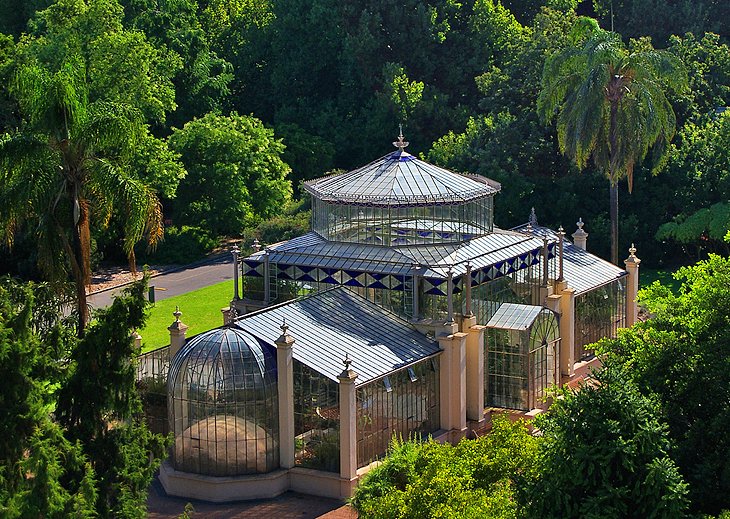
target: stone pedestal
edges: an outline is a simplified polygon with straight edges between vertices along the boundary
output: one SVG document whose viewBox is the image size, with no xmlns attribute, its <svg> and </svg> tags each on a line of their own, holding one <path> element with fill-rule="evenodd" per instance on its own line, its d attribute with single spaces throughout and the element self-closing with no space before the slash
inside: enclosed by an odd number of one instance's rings
<svg viewBox="0 0 730 519">
<path fill-rule="evenodd" d="M 565 287 L 561 292 L 560 305 L 560 320 L 559 324 L 561 339 L 559 364 L 561 376 L 566 377 L 572 377 L 574 373 L 575 353 L 575 289 Z"/>
<path fill-rule="evenodd" d="M 177 306 L 176 311 L 172 314 L 175 316 L 175 320 L 168 328 L 170 335 L 170 348 L 169 355 L 171 361 L 176 354 L 184 345 L 186 341 L 186 337 L 185 337 L 188 326 L 179 320 L 182 313 Z"/>
<path fill-rule="evenodd" d="M 293 345 L 295 341 L 288 332 L 288 326 L 282 324 L 282 335 L 275 341 L 277 358 L 277 372 L 279 417 L 279 437 L 280 467 L 286 469 L 294 467 L 295 461 L 294 401 L 293 374 Z"/>
<path fill-rule="evenodd" d="M 639 286 L 639 267 L 641 260 L 635 255 L 636 249 L 633 243 L 629 250 L 630 254 L 625 261 L 626 269 L 628 273 L 626 292 L 626 327 L 630 327 L 634 325 L 638 318 L 638 312 L 637 297 Z"/>
<path fill-rule="evenodd" d="M 466 430 L 466 341 L 467 333 L 458 332 L 457 324 L 447 324 L 442 327 L 441 333 L 436 337 L 442 350 L 440 365 L 440 427 L 447 431 L 456 432 L 455 438 Z"/>
<path fill-rule="evenodd" d="M 476 324 L 476 316 L 462 317 L 461 331 L 467 334 L 466 342 L 466 419 L 481 423 L 484 419 L 484 382 L 485 370 L 484 347 L 484 326 Z"/>
<path fill-rule="evenodd" d="M 345 369 L 338 375 L 339 385 L 340 442 L 340 476 L 342 480 L 342 494 L 346 493 L 352 486 L 357 477 L 357 423 L 356 392 L 355 381 L 358 375 L 350 367 L 350 360 L 346 356 L 345 363 Z"/>
</svg>

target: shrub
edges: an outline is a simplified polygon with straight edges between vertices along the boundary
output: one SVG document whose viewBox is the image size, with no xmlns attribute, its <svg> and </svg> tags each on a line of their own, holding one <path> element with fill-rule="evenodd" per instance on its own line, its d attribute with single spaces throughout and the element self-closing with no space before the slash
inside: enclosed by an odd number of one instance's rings
<svg viewBox="0 0 730 519">
<path fill-rule="evenodd" d="M 162 264 L 184 264 L 200 259 L 218 245 L 218 240 L 214 238 L 205 230 L 198 227 L 186 226 L 170 226 L 165 229 L 164 241 L 158 244 L 154 251 L 142 251 L 138 254 L 138 258 L 145 263 Z"/>
</svg>

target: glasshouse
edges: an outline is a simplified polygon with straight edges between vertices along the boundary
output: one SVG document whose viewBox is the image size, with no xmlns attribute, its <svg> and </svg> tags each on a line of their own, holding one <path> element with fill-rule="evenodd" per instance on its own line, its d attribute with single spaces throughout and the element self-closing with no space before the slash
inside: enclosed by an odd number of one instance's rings
<svg viewBox="0 0 730 519">
<path fill-rule="evenodd" d="M 175 437 L 169 460 L 164 463 L 159 477 L 168 494 L 218 501 L 262 498 L 290 490 L 331 497 L 348 497 L 362 474 L 386 454 L 391 438 L 428 437 L 454 442 L 465 436 L 488 431 L 491 414 L 506 409 L 527 415 L 549 406 L 549 387 L 574 380 L 593 361 L 589 344 L 635 322 L 639 259 L 632 248 L 624 270 L 586 252 L 587 234 L 580 219 L 571 243 L 562 228 L 555 231 L 539 226 L 533 210 L 526 225 L 510 230 L 499 229 L 493 219 L 494 199 L 502 186 L 482 176 L 460 174 L 431 165 L 404 151 L 407 144 L 400 135 L 395 151 L 355 171 L 304 182 L 312 201 L 312 230 L 303 236 L 264 246 L 255 241 L 252 254 L 242 258 L 234 248 L 234 294 L 229 308 L 223 309 L 224 326 L 187 340 L 179 311 L 170 330 L 170 347 L 140 359 L 140 381 L 166 379 L 169 427 Z"/>
</svg>

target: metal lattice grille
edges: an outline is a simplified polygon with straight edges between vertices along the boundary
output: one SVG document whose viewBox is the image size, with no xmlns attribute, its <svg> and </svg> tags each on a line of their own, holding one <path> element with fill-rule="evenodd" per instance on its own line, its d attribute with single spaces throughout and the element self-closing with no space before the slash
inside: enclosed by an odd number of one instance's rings
<svg viewBox="0 0 730 519">
<path fill-rule="evenodd" d="M 172 361 L 168 382 L 169 414 L 174 440 L 172 451 L 173 466 L 180 471 L 213 476 L 231 476 L 269 472 L 279 466 L 277 374 L 273 352 L 253 337 L 240 330 L 223 328 L 200 335 L 186 344 Z"/>
</svg>

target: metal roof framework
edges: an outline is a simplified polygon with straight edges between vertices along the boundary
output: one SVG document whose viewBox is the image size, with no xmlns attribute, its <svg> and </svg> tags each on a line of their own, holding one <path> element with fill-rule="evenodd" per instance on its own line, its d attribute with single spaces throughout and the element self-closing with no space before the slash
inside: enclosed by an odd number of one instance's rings
<svg viewBox="0 0 730 519">
<path fill-rule="evenodd" d="M 475 287 L 487 282 L 539 264 L 546 246 L 549 260 L 557 255 L 557 242 L 515 232 L 498 230 L 494 233 L 462 243 L 393 247 L 387 247 L 357 243 L 330 242 L 312 232 L 300 237 L 271 246 L 244 259 L 242 263 L 243 275 L 249 277 L 264 277 L 265 261 L 276 265 L 276 277 L 280 279 L 309 282 L 318 282 L 401 290 L 406 277 L 420 276 L 432 284 L 431 294 L 446 295 L 445 281 L 451 272 L 454 282 L 454 291 L 459 292 L 462 288 L 468 264 L 471 269 L 471 286 Z M 366 275 L 372 276 L 381 284 L 380 279 L 390 275 L 389 286 L 371 286 L 356 280 Z"/>
<path fill-rule="evenodd" d="M 508 330 L 526 331 L 530 328 L 545 307 L 537 306 L 511 303 L 502 303 L 486 325 L 489 328 L 494 328 Z"/>
<path fill-rule="evenodd" d="M 438 344 L 420 333 L 407 321 L 381 308 L 355 293 L 343 288 L 335 288 L 330 290 L 277 305 L 238 318 L 233 325 L 272 346 L 281 334 L 280 326 L 285 321 L 295 342 L 293 346 L 293 357 L 331 380 L 338 382 L 338 375 L 343 371 L 343 361 L 346 353 L 352 361 L 352 368 L 358 375 L 355 385 L 360 386 L 400 369 L 441 353 Z"/>
<path fill-rule="evenodd" d="M 615 265 L 574 245 L 568 240 L 564 238 L 563 253 L 563 273 L 568 285 L 576 291 L 576 296 L 589 292 L 628 275 L 626 271 Z M 557 233 L 549 228 L 541 226 L 532 226 L 532 234 L 537 238 L 558 239 Z M 512 229 L 515 231 L 524 233 L 527 229 L 527 224 Z"/>
<path fill-rule="evenodd" d="M 477 175 L 462 175 L 427 163 L 400 149 L 348 173 L 332 175 L 304 182 L 304 188 L 316 198 L 333 203 L 374 206 L 396 206 L 408 207 L 425 205 L 458 204 L 494 195 L 502 189 L 498 183 Z"/>
</svg>

